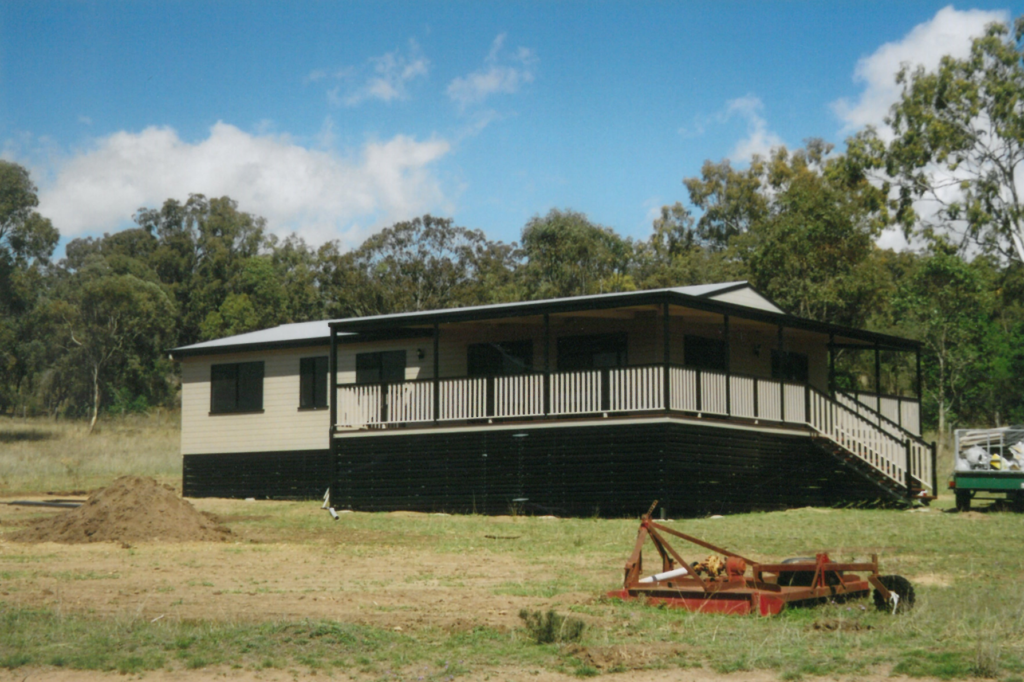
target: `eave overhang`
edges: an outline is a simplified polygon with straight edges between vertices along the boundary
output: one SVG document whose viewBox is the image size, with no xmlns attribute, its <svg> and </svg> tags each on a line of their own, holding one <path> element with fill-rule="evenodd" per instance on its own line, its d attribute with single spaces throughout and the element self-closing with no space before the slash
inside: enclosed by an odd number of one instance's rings
<svg viewBox="0 0 1024 682">
<path fill-rule="evenodd" d="M 584 311 L 613 309 L 666 304 L 779 326 L 836 336 L 863 342 L 865 349 L 878 346 L 880 350 L 913 351 L 920 349 L 921 343 L 915 340 L 756 309 L 745 306 L 682 293 L 671 290 L 656 290 L 604 295 L 502 304 L 486 306 L 408 313 L 334 321 L 328 324 L 334 333 L 361 335 L 396 328 L 422 327 L 425 331 L 435 325 L 443 325 L 508 318 L 563 314 Z"/>
</svg>

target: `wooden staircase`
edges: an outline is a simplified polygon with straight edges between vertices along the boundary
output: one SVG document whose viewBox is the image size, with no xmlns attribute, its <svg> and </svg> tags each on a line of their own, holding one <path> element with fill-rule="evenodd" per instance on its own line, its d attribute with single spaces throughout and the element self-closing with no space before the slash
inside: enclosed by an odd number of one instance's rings
<svg viewBox="0 0 1024 682">
<path fill-rule="evenodd" d="M 928 501 L 935 497 L 935 447 L 865 406 L 861 409 L 844 403 L 842 393 L 835 399 L 809 386 L 807 399 L 808 407 L 807 424 L 815 432 L 814 440 L 820 448 L 876 485 L 887 499 L 907 501 Z"/>
<path fill-rule="evenodd" d="M 830 439 L 819 434 L 815 434 L 812 438 L 818 448 L 836 460 L 844 467 L 856 475 L 868 481 L 878 490 L 879 499 L 891 503 L 904 504 L 908 502 L 908 494 L 905 486 L 900 485 L 874 467 Z"/>
</svg>

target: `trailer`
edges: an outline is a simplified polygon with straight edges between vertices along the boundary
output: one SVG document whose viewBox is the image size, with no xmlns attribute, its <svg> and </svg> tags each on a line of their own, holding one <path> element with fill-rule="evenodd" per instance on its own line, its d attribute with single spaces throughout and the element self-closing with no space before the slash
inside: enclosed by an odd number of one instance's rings
<svg viewBox="0 0 1024 682">
<path fill-rule="evenodd" d="M 1024 511 L 1024 425 L 989 429 L 959 429 L 955 431 L 955 458 L 953 471 L 948 484 L 955 494 L 956 508 L 960 511 L 970 511 L 974 500 L 990 500 L 1007 504 L 1017 511 Z"/>
<path fill-rule="evenodd" d="M 911 608 L 915 600 L 914 589 L 908 580 L 899 575 L 880 575 L 877 556 L 872 554 L 869 562 L 833 562 L 825 551 L 810 557 L 791 558 L 777 563 L 760 563 L 658 523 L 652 517 L 656 501 L 641 521 L 633 552 L 626 564 L 623 589 L 609 592 L 608 597 L 625 600 L 642 599 L 649 604 L 680 608 L 705 613 L 774 615 L 779 613 L 788 605 L 798 606 L 866 597 L 874 587 L 874 603 L 878 609 L 897 613 Z M 688 562 L 668 542 L 666 536 L 672 536 L 715 553 L 700 562 Z M 661 559 L 661 571 L 643 578 L 643 548 L 649 539 Z"/>
</svg>

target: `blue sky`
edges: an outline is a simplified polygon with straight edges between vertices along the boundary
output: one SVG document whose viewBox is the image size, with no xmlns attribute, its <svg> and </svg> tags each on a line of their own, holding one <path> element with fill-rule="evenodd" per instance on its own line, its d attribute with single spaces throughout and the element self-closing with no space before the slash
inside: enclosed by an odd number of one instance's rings
<svg viewBox="0 0 1024 682">
<path fill-rule="evenodd" d="M 0 154 L 29 167 L 40 189 L 41 209 L 68 239 L 130 227 L 134 210 L 197 193 L 232 196 L 244 210 L 264 216 L 275 234 L 296 232 L 315 245 L 334 238 L 350 248 L 384 225 L 430 212 L 505 241 L 516 240 L 527 220 L 554 207 L 572 208 L 625 235 L 645 239 L 660 205 L 686 200 L 682 178 L 697 175 L 705 159 L 744 161 L 778 144 L 796 147 L 811 136 L 838 143 L 865 124 L 879 125 L 897 93 L 892 76 L 904 61 L 934 66 L 943 53 L 963 54 L 987 22 L 1021 15 L 1021 4 L 977 3 L 958 7 L 934 2 L 442 2 L 181 2 L 9 2 L 0 4 Z"/>
</svg>

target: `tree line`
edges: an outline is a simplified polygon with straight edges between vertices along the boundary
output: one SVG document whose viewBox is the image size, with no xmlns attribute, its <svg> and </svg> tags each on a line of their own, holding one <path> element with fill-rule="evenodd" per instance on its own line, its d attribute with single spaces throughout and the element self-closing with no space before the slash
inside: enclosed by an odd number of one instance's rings
<svg viewBox="0 0 1024 682">
<path fill-rule="evenodd" d="M 22 166 L 0 160 L 0 414 L 87 417 L 175 406 L 179 373 L 165 353 L 168 348 L 293 322 L 747 279 L 787 311 L 803 317 L 920 339 L 925 350 L 925 414 L 930 428 L 1024 422 L 1024 217 L 1017 196 L 1016 173 L 1024 159 L 1024 21 L 1012 26 L 992 25 L 964 60 L 945 58 L 935 71 L 905 69 L 898 76 L 903 95 L 890 112 L 885 137 L 870 127 L 847 140 L 844 152 L 814 138 L 795 151 L 780 147 L 743 165 L 706 161 L 698 174 L 683 180 L 687 201 L 664 207 L 646 239 L 630 239 L 574 210 L 554 209 L 527 222 L 517 243 L 503 243 L 446 218 L 427 215 L 390 225 L 350 251 L 335 242 L 312 246 L 296 235 L 282 239 L 270 233 L 264 219 L 240 210 L 232 198 L 195 195 L 137 211 L 131 229 L 68 241 L 62 259 L 53 260 L 60 228 L 38 213 L 37 189 Z M 866 359 L 843 357 L 840 379 L 848 388 L 865 387 Z M 875 244 L 884 229 L 896 227 L 912 239 L 913 250 L 892 251 Z M 895 394 L 910 388 L 896 361 L 878 389 Z"/>
</svg>

